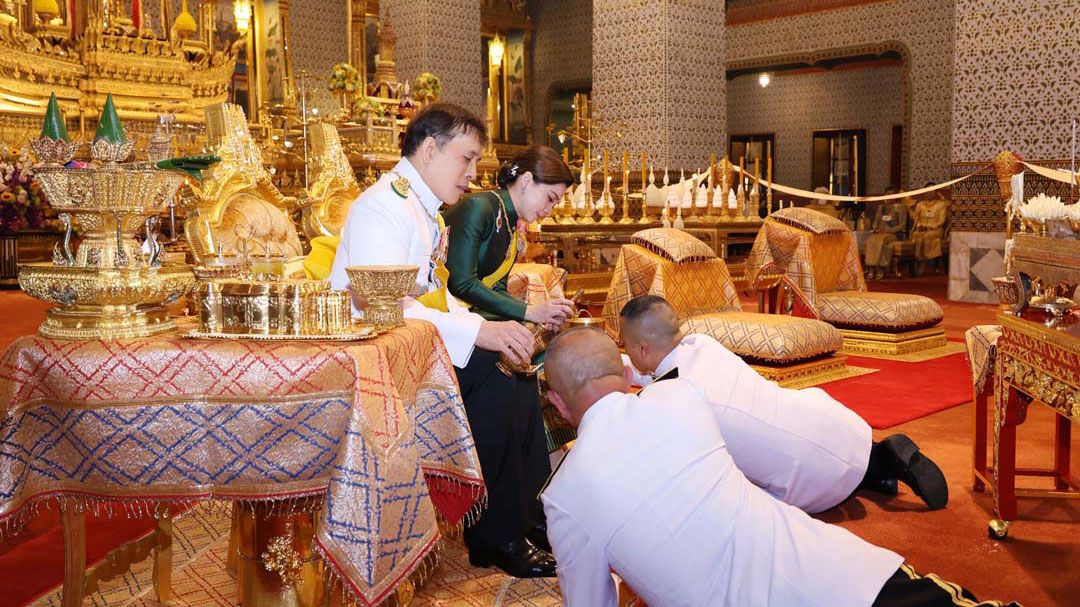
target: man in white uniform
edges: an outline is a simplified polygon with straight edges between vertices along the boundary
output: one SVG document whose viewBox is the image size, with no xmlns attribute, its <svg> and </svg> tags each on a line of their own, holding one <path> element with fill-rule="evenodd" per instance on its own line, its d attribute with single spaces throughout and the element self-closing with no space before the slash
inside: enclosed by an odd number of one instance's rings
<svg viewBox="0 0 1080 607">
<path fill-rule="evenodd" d="M 823 523 L 765 493 L 744 477 L 729 454 L 709 403 L 700 389 L 685 378 L 659 382 L 638 396 L 632 395 L 615 343 L 602 332 L 587 327 L 563 331 L 548 347 L 545 363 L 550 400 L 578 431 L 577 440 L 542 493 L 564 604 L 570 607 L 614 607 L 618 600 L 612 570 L 652 607 L 702 605 L 804 607 L 881 607 L 953 605 L 953 598 L 970 598 L 967 592 L 934 576 L 920 577 L 895 553 L 869 544 L 843 528 Z"/>
<path fill-rule="evenodd" d="M 534 338 L 521 323 L 487 321 L 446 293 L 445 258 L 448 234 L 438 210 L 443 204 L 454 205 L 467 190 L 488 137 L 482 120 L 467 110 L 448 104 L 432 104 L 416 115 L 405 131 L 401 161 L 354 201 L 343 229 L 330 276 L 333 288 L 349 289 L 347 266 L 412 264 L 419 267 L 415 291 L 404 301 L 404 317 L 433 322 L 444 341 L 455 368 L 486 485 L 489 506 L 465 532 L 471 562 L 477 566 L 494 565 L 517 577 L 554 576 L 555 563 L 549 552 L 541 505 L 535 497 L 550 471 L 539 401 L 535 385 L 516 377 L 507 377 L 495 368 L 500 352 L 519 362 L 528 361 Z"/>
<path fill-rule="evenodd" d="M 673 374 L 699 385 L 712 406 L 732 459 L 746 477 L 778 499 L 813 514 L 837 506 L 860 488 L 896 495 L 898 480 L 910 486 L 933 510 L 946 506 L 949 491 L 942 472 L 905 434 L 895 434 L 875 444 L 870 426 L 855 413 L 816 387 L 800 390 L 785 389 L 766 379 L 709 335 L 682 335 L 677 316 L 666 300 L 658 296 L 643 296 L 629 301 L 620 312 L 621 339 L 634 369 L 662 378 Z M 645 377 L 638 375 L 634 379 L 645 385 Z"/>
</svg>

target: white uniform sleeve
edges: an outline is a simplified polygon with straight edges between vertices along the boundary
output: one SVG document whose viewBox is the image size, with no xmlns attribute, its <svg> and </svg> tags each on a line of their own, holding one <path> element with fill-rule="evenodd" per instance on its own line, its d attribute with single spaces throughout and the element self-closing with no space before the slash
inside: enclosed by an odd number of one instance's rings
<svg viewBox="0 0 1080 607">
<path fill-rule="evenodd" d="M 653 378 L 651 375 L 641 373 L 633 365 L 628 355 L 624 353 L 619 356 L 621 356 L 623 365 L 631 370 L 632 376 L 630 381 L 633 385 L 640 386 L 644 386 L 651 382 Z"/>
<path fill-rule="evenodd" d="M 335 258 L 331 274 L 331 281 L 334 288 L 345 289 L 349 285 L 345 268 L 352 265 L 383 265 L 416 263 L 411 257 L 410 246 L 414 227 L 408 216 L 389 212 L 375 204 L 354 203 L 350 211 Z M 456 367 L 464 368 L 470 359 L 483 319 L 455 302 L 450 302 L 448 306 L 450 312 L 446 313 L 425 306 L 412 298 L 405 298 L 404 313 L 405 318 L 425 320 L 435 325 L 448 351 L 452 362 Z M 428 268 L 421 268 L 421 272 L 426 272 Z"/>
<path fill-rule="evenodd" d="M 542 496 L 547 522 L 548 534 L 557 564 L 557 573 L 565 607 L 616 607 L 618 603 L 618 592 L 603 550 L 594 544 L 586 531 L 575 519 L 544 496 Z"/>
</svg>

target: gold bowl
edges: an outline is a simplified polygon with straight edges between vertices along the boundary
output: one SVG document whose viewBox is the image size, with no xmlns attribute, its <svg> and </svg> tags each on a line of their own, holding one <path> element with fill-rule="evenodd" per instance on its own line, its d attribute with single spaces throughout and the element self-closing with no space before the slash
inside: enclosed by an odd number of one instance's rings
<svg viewBox="0 0 1080 607">
<path fill-rule="evenodd" d="M 168 202 L 184 182 L 185 178 L 181 173 L 153 168 L 121 165 L 105 168 L 67 168 L 63 166 L 43 166 L 35 169 L 35 178 L 40 184 L 53 209 L 60 211 L 101 213 L 100 211 L 150 214 L 165 211 Z"/>
<path fill-rule="evenodd" d="M 566 323 L 568 328 L 582 326 L 592 327 L 602 331 L 606 329 L 606 322 L 604 318 L 598 317 L 592 317 L 578 316 L 567 319 Z"/>
<path fill-rule="evenodd" d="M 39 327 L 39 333 L 47 337 L 63 339 L 123 339 L 149 336 L 174 329 L 175 325 L 167 316 L 167 306 L 184 295 L 194 283 L 194 276 L 189 265 L 163 265 L 158 268 L 137 267 L 93 268 L 59 266 L 46 262 L 19 264 L 19 285 L 26 293 L 35 298 L 60 304 L 48 311 L 46 321 Z"/>
<path fill-rule="evenodd" d="M 346 268 L 352 291 L 368 302 L 364 312 L 364 321 L 376 325 L 381 331 L 404 325 L 402 300 L 416 283 L 419 267 L 407 265 L 370 265 L 368 266 L 350 266 Z"/>
</svg>

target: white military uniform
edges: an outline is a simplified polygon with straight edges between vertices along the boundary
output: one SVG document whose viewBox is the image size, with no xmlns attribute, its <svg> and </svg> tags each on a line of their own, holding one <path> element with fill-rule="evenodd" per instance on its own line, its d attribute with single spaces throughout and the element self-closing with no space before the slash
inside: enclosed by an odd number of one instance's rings
<svg viewBox="0 0 1080 607">
<path fill-rule="evenodd" d="M 835 506 L 852 494 L 866 474 L 873 440 L 871 428 L 862 418 L 818 388 L 795 390 L 782 388 L 763 377 L 740 358 L 709 335 L 693 334 L 683 337 L 679 345 L 661 361 L 655 373 L 657 378 L 677 367 L 679 377 L 698 384 L 711 404 L 732 458 L 745 476 L 778 499 L 811 513 L 821 512 Z"/>
<path fill-rule="evenodd" d="M 433 268 L 432 255 L 439 241 L 440 232 L 438 214 L 442 201 L 437 198 L 407 159 L 402 158 L 391 172 L 384 173 L 376 183 L 362 193 L 351 205 L 330 274 L 331 285 L 336 289 L 349 289 L 349 282 L 345 267 L 356 265 L 404 264 L 418 266 L 417 293 L 424 293 L 437 289 Z M 405 298 L 404 317 L 430 321 L 436 326 L 456 367 L 464 368 L 470 359 L 483 319 L 454 298 L 447 295 L 448 312 L 442 312 L 425 306 L 412 297 Z M 406 198 L 395 192 L 393 182 L 403 176 L 408 182 Z"/>
<path fill-rule="evenodd" d="M 684 379 L 658 382 L 638 396 L 616 392 L 599 399 L 583 416 L 575 445 L 565 457 L 542 496 L 564 604 L 573 607 L 615 607 L 618 597 L 609 569 L 616 573 L 652 607 L 702 605 L 804 607 L 869 607 L 889 577 L 896 572 L 903 560 L 899 555 L 868 543 L 846 530 L 814 519 L 805 513 L 772 497 L 745 479 L 728 452 L 711 407 L 700 389 Z"/>
</svg>

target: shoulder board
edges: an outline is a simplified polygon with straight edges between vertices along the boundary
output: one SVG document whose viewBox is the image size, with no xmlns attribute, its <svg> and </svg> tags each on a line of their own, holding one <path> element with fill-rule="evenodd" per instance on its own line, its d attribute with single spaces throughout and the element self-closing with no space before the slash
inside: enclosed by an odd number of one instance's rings
<svg viewBox="0 0 1080 607">
<path fill-rule="evenodd" d="M 400 197 L 404 199 L 408 197 L 410 187 L 410 183 L 405 177 L 398 175 L 397 178 L 392 181 L 391 186 L 392 190 Z"/>
</svg>

